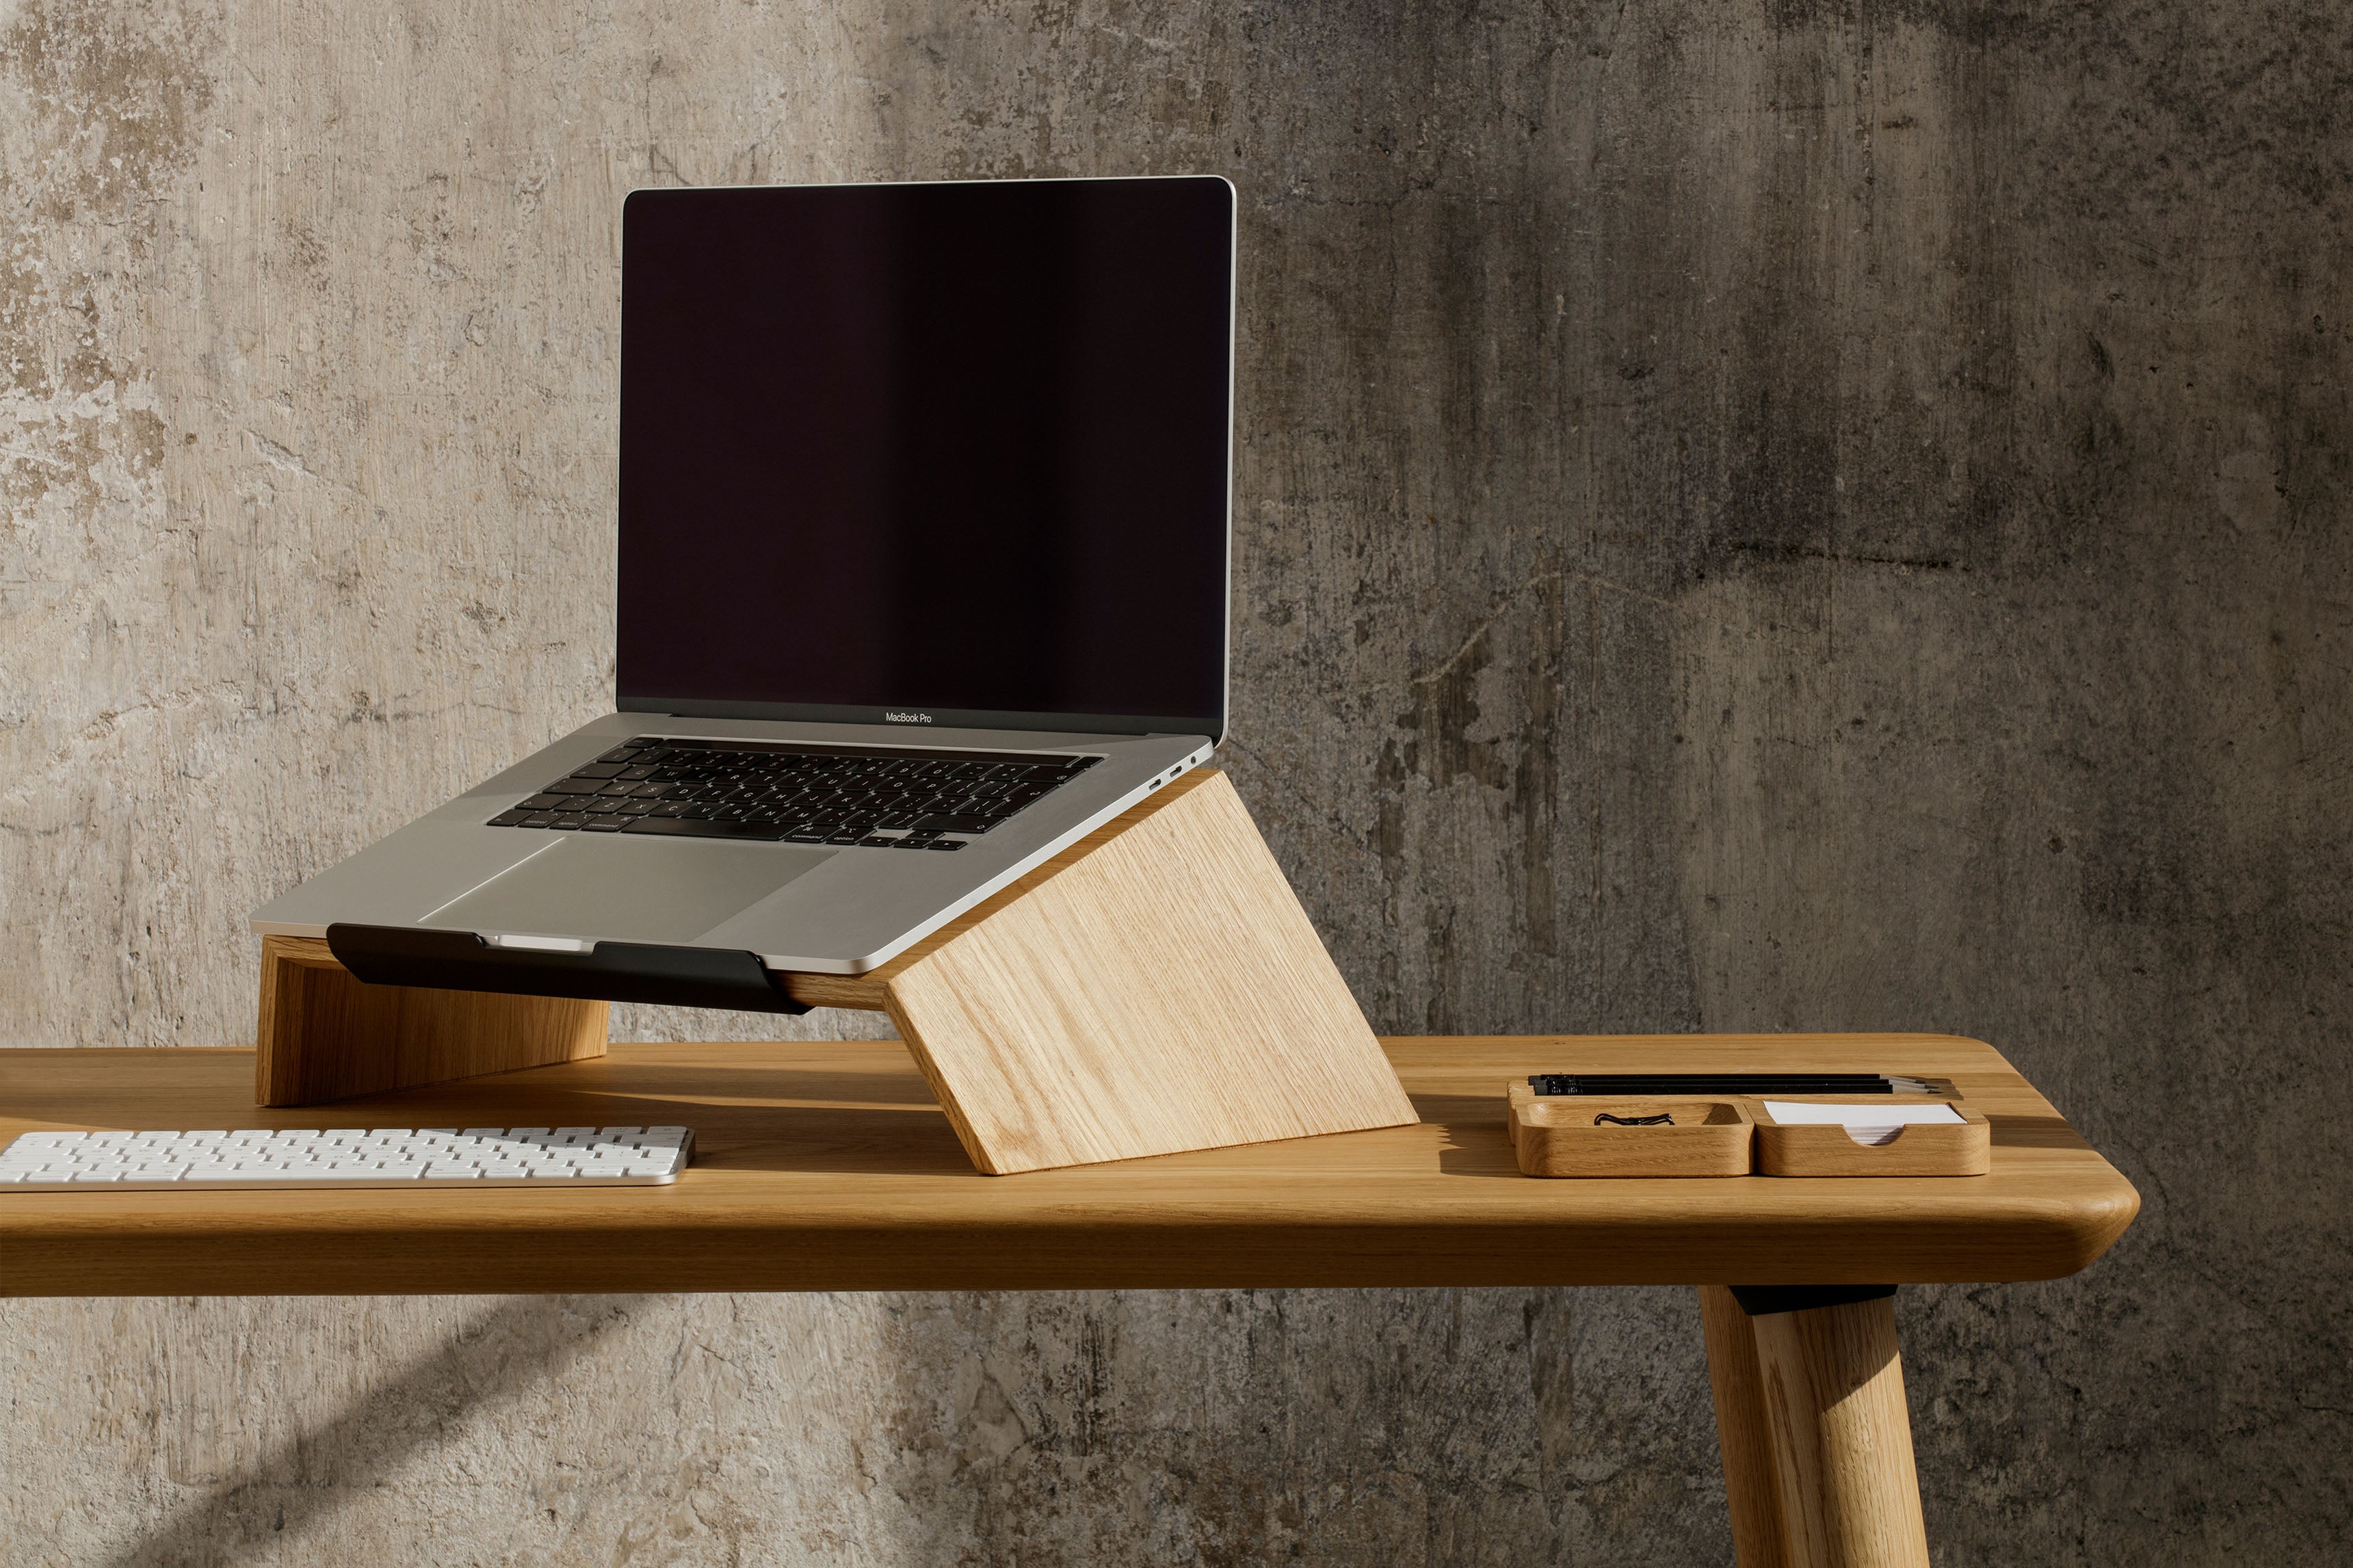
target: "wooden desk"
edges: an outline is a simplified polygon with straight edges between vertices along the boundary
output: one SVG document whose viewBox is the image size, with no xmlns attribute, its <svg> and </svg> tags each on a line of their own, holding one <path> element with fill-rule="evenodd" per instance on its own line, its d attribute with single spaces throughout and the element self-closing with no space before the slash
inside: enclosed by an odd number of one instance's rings
<svg viewBox="0 0 2353 1568">
<path fill-rule="evenodd" d="M 1941 1035 L 1400 1039 L 1386 1043 L 1423 1121 L 1416 1126 L 996 1177 L 976 1174 L 898 1044 L 616 1046 L 607 1058 L 307 1108 L 256 1110 L 249 1050 L 0 1050 L 0 1138 L 40 1129 L 686 1124 L 697 1131 L 696 1164 L 674 1186 L 652 1189 L 0 1194 L 0 1295 L 885 1289 L 1684 1283 L 1700 1285 L 1742 1564 L 1926 1563 L 1890 1304 L 1885 1299 L 1746 1317 L 1723 1288 L 2041 1279 L 2073 1273 L 2105 1252 L 2137 1212 L 2137 1194 L 1990 1046 Z M 1884 1069 L 1950 1079 L 1993 1123 L 1993 1173 L 1957 1179 L 1542 1181 L 1518 1175 L 1502 1131 L 1504 1082 L 1535 1070 L 1604 1071 L 1667 1063 L 1684 1069 Z"/>
</svg>

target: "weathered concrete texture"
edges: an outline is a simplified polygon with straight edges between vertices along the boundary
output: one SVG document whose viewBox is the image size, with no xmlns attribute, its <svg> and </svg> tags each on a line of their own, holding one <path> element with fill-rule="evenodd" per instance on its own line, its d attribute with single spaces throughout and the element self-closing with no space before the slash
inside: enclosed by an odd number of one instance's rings
<svg viewBox="0 0 2353 1568">
<path fill-rule="evenodd" d="M 2335 1563 L 2353 1522 L 2347 1136 L 2290 1086 L 2341 1068 L 2353 973 L 2353 527 L 2349 521 L 2353 20 L 2340 6 L 1800 5 L 1528 6 L 680 5 L 662 9 L 0 5 L 0 1042 L 219 1043 L 251 1027 L 249 908 L 605 705 L 617 224 L 621 195 L 642 183 L 1224 170 L 1244 193 L 1235 728 L 1226 758 L 1377 1023 L 1394 1030 L 1947 1027 L 2001 1044 L 2141 1185 L 2148 1207 L 2116 1255 L 2070 1283 L 1910 1293 L 1903 1309 L 1929 1521 L 1940 1563 Z M 18 1303 L 0 1312 L 14 1372 L 0 1450 L 0 1554 L 11 1561 L 554 1561 L 1720 1563 L 1729 1556 L 1692 1303 L 1665 1290 L 511 1302 Z"/>
<path fill-rule="evenodd" d="M 5 1497 L 11 1562 L 151 1564 L 949 1563 L 1474 1563 L 1675 1561 L 1686 1549 L 1672 1521 L 1713 1489 L 1694 1477 L 1628 1487 L 1593 1437 L 1648 1447 L 1629 1415 L 1652 1432 L 1706 1421 L 1705 1387 L 1671 1373 L 1606 1390 L 1572 1389 L 1567 1366 L 1598 1342 L 1571 1292 L 1444 1291 L 923 1297 L 481 1299 L 17 1304 L 9 1331 L 110 1347 L 102 1376 L 78 1354 L 32 1358 L 15 1378 Z M 1656 1292 L 1666 1332 L 1696 1333 L 1687 1292 Z M 1594 1538 L 1598 1511 L 1632 1507 L 1633 1531 Z M 1462 1354 L 1467 1344 L 1515 1347 L 1509 1355 Z"/>
</svg>

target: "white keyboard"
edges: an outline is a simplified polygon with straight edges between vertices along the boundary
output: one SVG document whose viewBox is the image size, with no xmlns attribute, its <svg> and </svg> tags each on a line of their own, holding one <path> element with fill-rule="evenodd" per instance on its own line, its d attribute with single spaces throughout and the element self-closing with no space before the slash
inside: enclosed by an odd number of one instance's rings
<svg viewBox="0 0 2353 1568">
<path fill-rule="evenodd" d="M 0 1152 L 0 1193 L 15 1191 L 462 1186 L 469 1187 L 647 1185 L 672 1183 L 691 1158 L 692 1133 L 681 1126 L 637 1127 L 354 1129 L 163 1131 L 37 1132 L 22 1134 Z"/>
</svg>

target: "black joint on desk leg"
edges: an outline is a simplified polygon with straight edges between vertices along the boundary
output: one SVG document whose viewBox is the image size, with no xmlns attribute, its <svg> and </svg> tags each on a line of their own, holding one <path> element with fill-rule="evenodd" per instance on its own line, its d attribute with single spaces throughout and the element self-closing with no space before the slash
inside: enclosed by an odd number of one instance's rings
<svg viewBox="0 0 2353 1568">
<path fill-rule="evenodd" d="M 1869 1301 L 1894 1297 L 1899 1288 L 1894 1285 L 1841 1285 L 1830 1286 L 1728 1287 L 1745 1314 L 1755 1317 Z"/>
</svg>

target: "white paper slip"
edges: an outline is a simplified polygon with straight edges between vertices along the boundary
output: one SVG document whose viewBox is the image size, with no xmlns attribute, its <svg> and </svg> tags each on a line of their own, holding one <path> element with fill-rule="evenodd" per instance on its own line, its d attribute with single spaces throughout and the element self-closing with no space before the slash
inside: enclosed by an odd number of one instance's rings
<svg viewBox="0 0 2353 1568">
<path fill-rule="evenodd" d="M 1776 1122 L 1784 1125 L 1835 1125 L 1843 1127 L 1857 1143 L 1876 1147 L 1893 1141 L 1906 1124 L 1960 1124 L 1966 1120 L 1949 1104 L 1827 1103 L 1766 1100 L 1762 1105 Z"/>
</svg>

